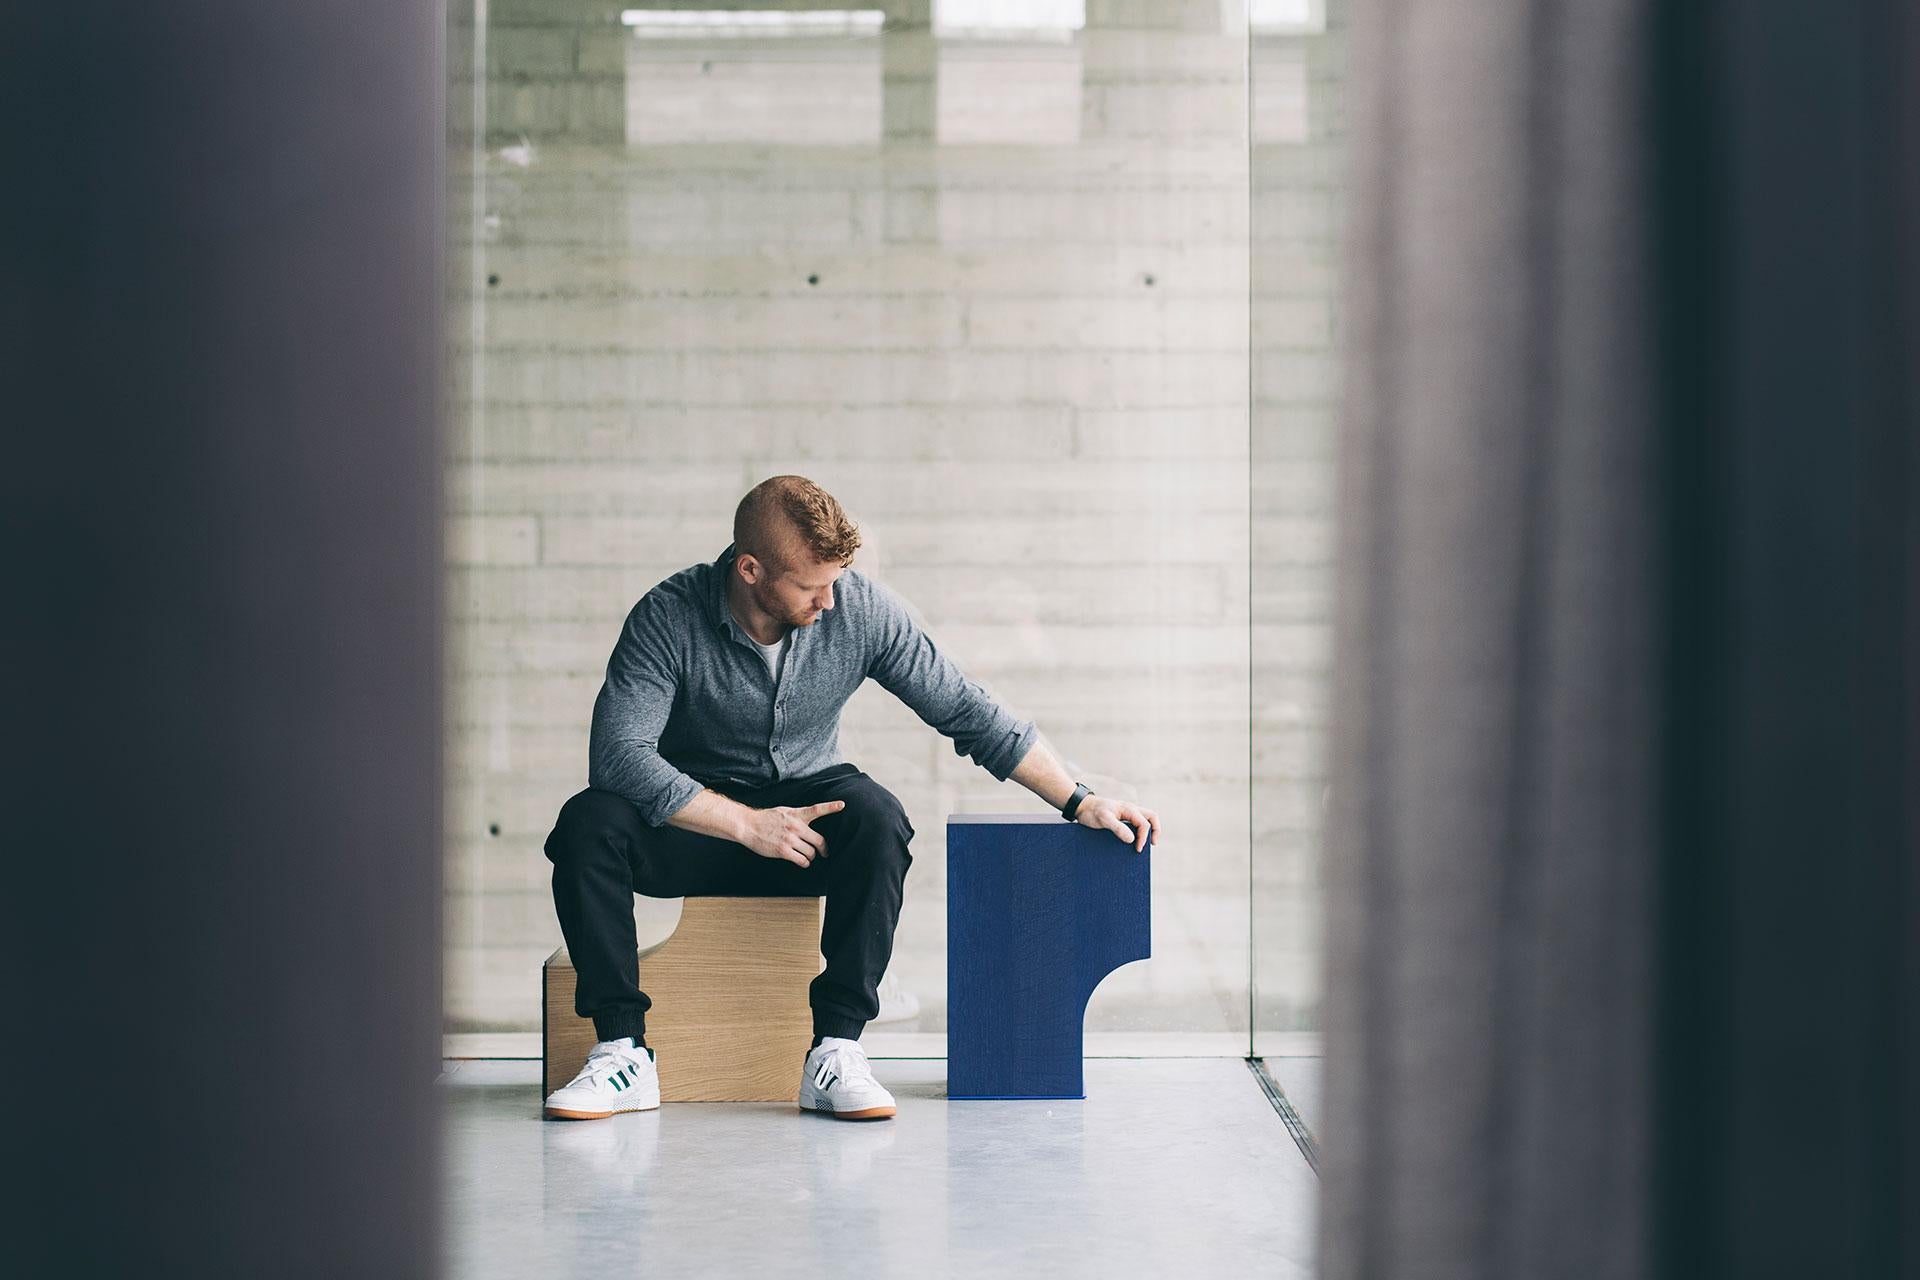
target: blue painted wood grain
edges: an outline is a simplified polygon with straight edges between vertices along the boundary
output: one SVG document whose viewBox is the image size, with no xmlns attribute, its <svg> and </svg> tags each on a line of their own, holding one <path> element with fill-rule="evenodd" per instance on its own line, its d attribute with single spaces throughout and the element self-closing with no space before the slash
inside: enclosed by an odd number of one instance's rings
<svg viewBox="0 0 1920 1280">
<path fill-rule="evenodd" d="M 948 821 L 948 1053 L 950 1098 L 1083 1098 L 1084 1009 L 1095 987 L 1112 969 L 1150 956 L 1150 855 L 1108 833 L 1052 817 L 1024 815 L 962 815 Z"/>
</svg>

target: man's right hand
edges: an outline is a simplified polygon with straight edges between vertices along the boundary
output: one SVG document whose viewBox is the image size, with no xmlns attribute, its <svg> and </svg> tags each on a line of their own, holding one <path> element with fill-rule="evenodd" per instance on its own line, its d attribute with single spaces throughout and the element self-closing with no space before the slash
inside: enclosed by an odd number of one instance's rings
<svg viewBox="0 0 1920 1280">
<path fill-rule="evenodd" d="M 827 842 L 822 834 L 812 829 L 810 823 L 821 817 L 838 812 L 846 806 L 844 801 L 835 800 L 802 807 L 781 806 L 762 810 L 750 809 L 739 842 L 760 856 L 786 860 L 802 867 L 810 866 L 814 858 L 827 855 Z"/>
</svg>

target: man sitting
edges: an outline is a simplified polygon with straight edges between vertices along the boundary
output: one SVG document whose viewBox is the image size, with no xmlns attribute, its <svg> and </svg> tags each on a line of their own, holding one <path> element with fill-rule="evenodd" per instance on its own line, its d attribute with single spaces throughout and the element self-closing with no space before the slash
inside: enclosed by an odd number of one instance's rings
<svg viewBox="0 0 1920 1280">
<path fill-rule="evenodd" d="M 824 896 L 826 904 L 820 946 L 827 965 L 810 987 L 814 1040 L 801 1071 L 798 1106 L 845 1120 L 893 1117 L 894 1097 L 874 1079 L 858 1037 L 879 1011 L 877 989 L 890 957 L 914 829 L 894 795 L 838 753 L 841 708 L 867 678 L 876 680 L 994 777 L 1018 781 L 1071 819 L 1144 847 L 1160 830 L 1153 810 L 1090 794 L 1041 743 L 1034 723 L 1011 716 L 936 648 L 895 593 L 849 566 L 861 534 L 834 498 L 806 478 L 783 474 L 756 485 L 737 506 L 732 542 L 713 563 L 688 567 L 650 589 L 631 610 L 611 657 L 591 722 L 589 787 L 568 799 L 546 844 L 558 917 L 577 975 L 576 1013 L 593 1020 L 598 1040 L 579 1075 L 545 1100 L 547 1118 L 590 1119 L 659 1106 L 658 1074 L 644 1031 L 650 1000 L 639 987 L 632 895 Z"/>
</svg>

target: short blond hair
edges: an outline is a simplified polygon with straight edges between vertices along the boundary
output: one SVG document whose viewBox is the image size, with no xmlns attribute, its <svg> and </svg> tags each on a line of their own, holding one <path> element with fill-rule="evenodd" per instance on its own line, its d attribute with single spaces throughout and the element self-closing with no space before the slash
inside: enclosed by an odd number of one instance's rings
<svg viewBox="0 0 1920 1280">
<path fill-rule="evenodd" d="M 847 565 L 862 542 L 860 532 L 838 501 L 813 481 L 798 475 L 778 475 L 760 482 L 743 497 L 735 511 L 733 533 L 736 554 L 750 554 L 777 573 L 792 569 L 784 553 L 789 535 L 795 533 L 818 561 Z"/>
</svg>

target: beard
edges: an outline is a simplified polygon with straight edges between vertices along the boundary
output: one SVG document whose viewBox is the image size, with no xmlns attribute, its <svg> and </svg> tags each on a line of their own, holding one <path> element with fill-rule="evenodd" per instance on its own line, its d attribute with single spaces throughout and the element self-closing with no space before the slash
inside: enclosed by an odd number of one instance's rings
<svg viewBox="0 0 1920 1280">
<path fill-rule="evenodd" d="M 815 620 L 815 612 L 811 606 L 802 606 L 794 611 L 782 601 L 769 593 L 766 598 L 756 598 L 755 603 L 763 613 L 779 619 L 788 626 L 805 626 Z"/>
</svg>

